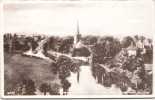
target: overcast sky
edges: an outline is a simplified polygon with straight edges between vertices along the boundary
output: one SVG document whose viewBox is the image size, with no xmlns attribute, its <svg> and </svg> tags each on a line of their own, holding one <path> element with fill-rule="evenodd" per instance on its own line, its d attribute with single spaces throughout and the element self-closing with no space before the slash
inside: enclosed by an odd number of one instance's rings
<svg viewBox="0 0 155 100">
<path fill-rule="evenodd" d="M 20 3 L 16 3 L 4 4 L 4 31 L 7 32 L 13 32 L 38 33 L 42 33 L 56 35 L 68 35 L 75 34 L 76 32 L 77 24 L 77 20 L 79 21 L 79 25 L 80 31 L 83 35 L 89 34 L 98 35 L 103 35 L 107 34 L 110 35 L 121 36 L 120 34 L 128 35 L 139 34 L 147 36 L 152 37 L 152 34 L 155 33 L 154 26 L 155 28 L 155 11 L 154 7 L 155 5 L 152 0 L 142 0 L 141 2 L 131 1 L 125 1 L 127 2 L 119 1 L 108 1 L 100 3 L 93 4 L 91 3 L 56 3 L 25 3 L 27 4 Z"/>
</svg>

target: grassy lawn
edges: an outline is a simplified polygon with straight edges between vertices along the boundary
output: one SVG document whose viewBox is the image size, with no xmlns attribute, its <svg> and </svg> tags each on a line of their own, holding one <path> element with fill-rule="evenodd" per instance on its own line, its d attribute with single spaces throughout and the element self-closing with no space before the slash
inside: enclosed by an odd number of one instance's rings
<svg viewBox="0 0 155 100">
<path fill-rule="evenodd" d="M 51 62 L 45 60 L 32 57 L 23 56 L 19 54 L 15 54 L 13 55 L 6 53 L 5 52 L 4 58 L 5 62 L 4 60 L 5 77 L 5 89 L 9 89 L 13 88 L 17 84 L 23 79 L 29 78 L 33 80 L 35 82 L 35 86 L 37 87 L 41 86 L 39 85 L 46 82 L 49 83 L 59 83 L 59 80 L 56 75 L 54 75 L 51 71 L 51 70 L 50 66 Z"/>
</svg>

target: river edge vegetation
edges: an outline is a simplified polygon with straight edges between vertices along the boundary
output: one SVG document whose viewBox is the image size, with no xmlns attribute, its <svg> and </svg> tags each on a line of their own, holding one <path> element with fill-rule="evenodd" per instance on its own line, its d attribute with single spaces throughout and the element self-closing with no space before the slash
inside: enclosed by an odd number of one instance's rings
<svg viewBox="0 0 155 100">
<path fill-rule="evenodd" d="M 74 37 L 70 36 L 62 37 L 50 36 L 44 45 L 42 45 L 43 53 L 46 57 L 48 57 L 53 61 L 48 61 L 38 58 L 23 55 L 23 53 L 31 49 L 35 52 L 41 40 L 48 36 L 39 35 L 35 35 L 30 36 L 13 34 L 4 34 L 4 67 L 5 71 L 4 75 L 5 83 L 4 89 L 5 91 L 5 95 L 41 95 L 39 94 L 48 95 L 61 95 L 59 91 L 63 88 L 63 95 L 67 95 L 70 86 L 72 85 L 66 78 L 70 76 L 71 72 L 76 73 L 80 73 L 80 66 L 84 64 L 90 64 L 92 70 L 92 74 L 98 83 L 103 85 L 105 87 L 111 87 L 112 83 L 116 85 L 122 90 L 123 94 L 152 94 L 152 70 L 151 70 L 153 62 L 153 49 L 152 40 L 143 36 L 137 36 L 139 35 L 131 36 L 127 36 L 121 39 L 121 40 L 112 36 L 105 36 L 101 37 L 97 36 L 82 36 L 78 34 L 77 37 L 78 41 L 74 44 Z M 73 59 L 67 56 L 63 55 L 57 57 L 50 52 L 55 52 L 63 54 L 70 55 L 73 57 L 84 57 L 88 58 L 87 63 L 81 60 Z M 128 91 L 129 86 L 133 90 L 129 92 Z"/>
</svg>

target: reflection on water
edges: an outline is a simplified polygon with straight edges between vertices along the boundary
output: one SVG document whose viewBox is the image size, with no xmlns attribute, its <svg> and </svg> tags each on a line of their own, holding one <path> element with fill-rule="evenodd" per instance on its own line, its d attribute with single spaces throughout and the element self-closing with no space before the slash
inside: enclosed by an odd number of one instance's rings
<svg viewBox="0 0 155 100">
<path fill-rule="evenodd" d="M 71 84 L 71 87 L 69 89 L 69 93 L 67 94 L 72 95 L 120 95 L 122 94 L 121 90 L 114 85 L 111 86 L 113 87 L 107 88 L 102 85 L 98 84 L 97 83 L 93 76 L 92 77 L 91 68 L 90 66 L 81 66 L 80 69 L 81 69 L 80 74 L 79 83 L 77 80 L 77 73 L 71 73 L 71 75 L 68 79 L 68 80 Z"/>
<path fill-rule="evenodd" d="M 71 73 L 71 76 L 66 79 L 71 83 L 71 87 L 69 88 L 68 95 L 120 95 L 122 94 L 121 90 L 114 85 L 113 84 L 110 88 L 104 87 L 104 86 L 97 83 L 97 82 L 92 75 L 91 68 L 91 66 L 87 65 L 88 66 L 84 65 L 86 66 L 80 66 L 79 80 L 78 78 L 78 74 L 76 73 Z M 32 50 L 32 48 L 26 52 L 23 53 L 26 55 L 28 55 L 37 57 L 45 59 L 50 59 L 44 55 L 43 52 L 43 48 L 42 48 L 44 43 L 45 43 L 47 39 L 43 40 L 39 43 L 39 45 L 36 49 L 37 52 L 35 54 Z M 62 93 L 61 91 L 60 94 Z"/>
</svg>

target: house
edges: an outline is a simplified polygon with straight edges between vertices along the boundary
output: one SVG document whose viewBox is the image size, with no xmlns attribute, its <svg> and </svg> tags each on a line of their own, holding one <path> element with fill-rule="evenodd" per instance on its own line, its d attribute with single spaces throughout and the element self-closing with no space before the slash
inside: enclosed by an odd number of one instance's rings
<svg viewBox="0 0 155 100">
<path fill-rule="evenodd" d="M 144 48 L 144 44 L 142 40 L 138 40 L 136 43 L 136 47 L 140 49 L 143 49 Z"/>
<path fill-rule="evenodd" d="M 128 56 L 136 56 L 137 54 L 137 48 L 133 43 L 133 41 L 131 44 L 127 49 Z"/>
</svg>

